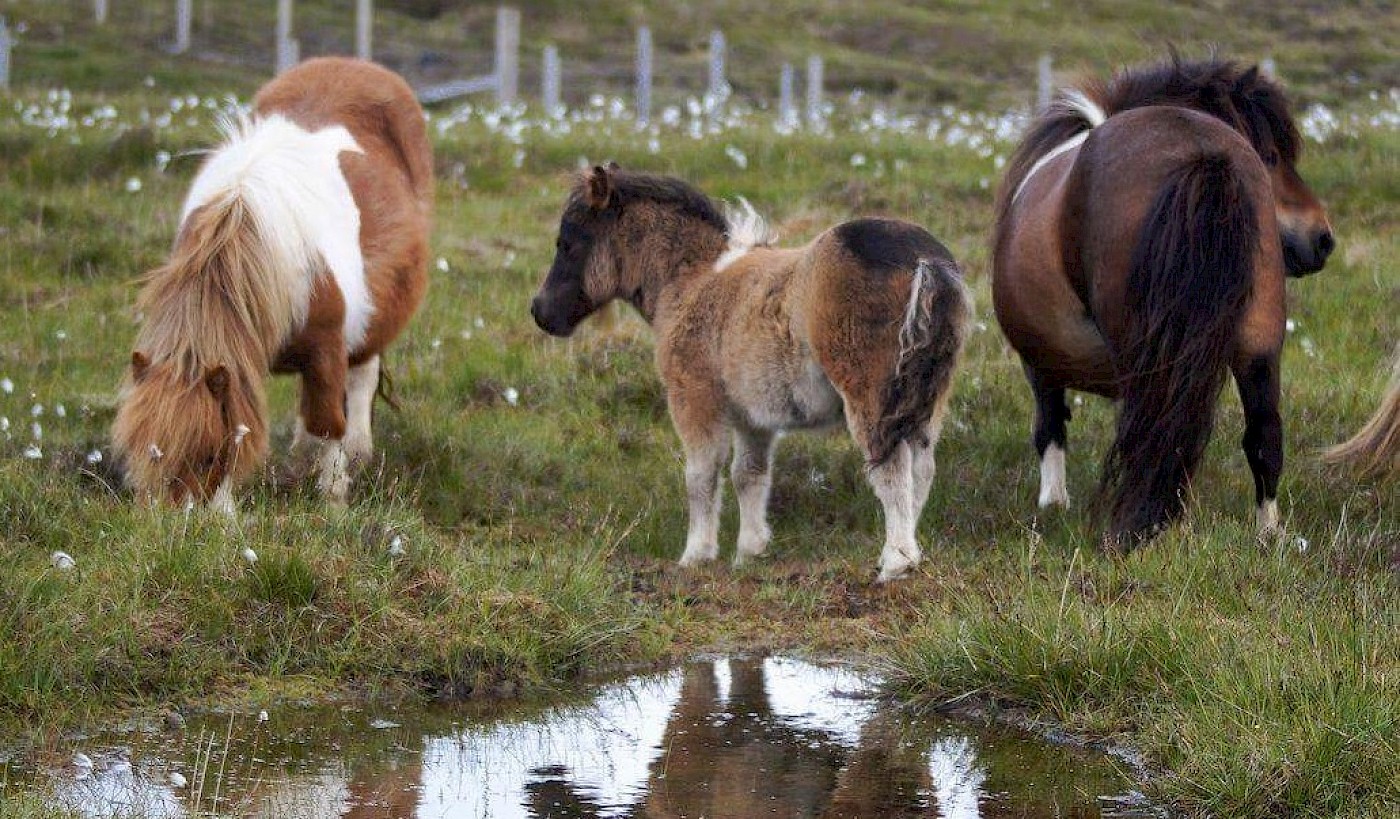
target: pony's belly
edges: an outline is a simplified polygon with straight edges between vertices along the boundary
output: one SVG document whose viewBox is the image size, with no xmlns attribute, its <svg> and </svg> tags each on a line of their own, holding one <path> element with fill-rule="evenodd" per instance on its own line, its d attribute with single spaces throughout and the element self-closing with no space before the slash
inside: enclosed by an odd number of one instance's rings
<svg viewBox="0 0 1400 819">
<path fill-rule="evenodd" d="M 762 429 L 773 430 L 814 429 L 838 424 L 844 419 L 843 405 L 840 395 L 826 376 L 814 362 L 809 362 L 797 376 L 785 383 L 775 382 L 743 402 L 747 423 Z"/>
</svg>

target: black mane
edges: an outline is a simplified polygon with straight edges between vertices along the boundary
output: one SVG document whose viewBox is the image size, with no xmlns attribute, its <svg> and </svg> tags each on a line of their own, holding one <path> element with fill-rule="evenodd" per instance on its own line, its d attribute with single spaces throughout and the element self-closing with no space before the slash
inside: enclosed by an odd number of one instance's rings
<svg viewBox="0 0 1400 819">
<path fill-rule="evenodd" d="M 714 202 L 699 190 L 682 180 L 672 177 L 617 169 L 612 172 L 611 179 L 616 206 L 623 208 L 632 202 L 648 201 L 673 207 L 683 214 L 698 219 L 722 232 L 728 232 L 728 222 Z M 580 202 L 584 200 L 585 182 L 580 182 L 573 195 L 575 201 Z"/>
<path fill-rule="evenodd" d="M 1169 60 L 1121 71 L 1106 83 L 1100 81 L 1088 82 L 1075 92 L 1060 95 L 1031 125 L 1011 158 L 998 196 L 997 216 L 1000 223 L 1016 191 L 1040 157 L 1092 126 L 1071 96 L 1080 95 L 1102 108 L 1106 115 L 1152 105 L 1171 105 L 1195 109 L 1215 116 L 1247 138 L 1261 157 L 1267 159 L 1275 151 L 1279 160 L 1292 165 L 1298 160 L 1302 142 L 1282 87 L 1254 66 L 1246 68 L 1233 61 L 1214 58 L 1190 62 L 1173 53 Z"/>
</svg>

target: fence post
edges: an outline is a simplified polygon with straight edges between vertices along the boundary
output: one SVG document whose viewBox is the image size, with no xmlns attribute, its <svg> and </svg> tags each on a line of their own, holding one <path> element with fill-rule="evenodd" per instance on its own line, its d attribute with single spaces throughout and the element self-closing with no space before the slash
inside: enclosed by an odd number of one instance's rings
<svg viewBox="0 0 1400 819">
<path fill-rule="evenodd" d="M 725 76 L 726 42 L 723 32 L 717 29 L 710 32 L 709 43 L 709 56 L 707 98 L 707 105 L 717 106 L 725 100 L 729 93 L 729 87 Z"/>
<path fill-rule="evenodd" d="M 359 59 L 366 60 L 372 60 L 373 0 L 357 0 L 356 7 L 356 54 Z"/>
<path fill-rule="evenodd" d="M 562 115 L 563 109 L 561 98 L 561 69 L 558 49 L 553 45 L 548 45 L 544 47 L 543 57 L 542 100 L 545 116 L 554 117 Z"/>
<path fill-rule="evenodd" d="M 14 41 L 9 31 L 5 18 L 0 15 L 0 93 L 8 93 L 10 86 L 11 51 Z"/>
<path fill-rule="evenodd" d="M 638 28 L 637 37 L 635 106 L 638 126 L 646 126 L 649 122 L 651 113 L 653 66 L 653 50 L 652 35 L 648 25 Z"/>
<path fill-rule="evenodd" d="M 176 29 L 174 47 L 174 53 L 182 54 L 190 50 L 191 40 L 191 33 L 193 13 L 192 0 L 176 0 Z"/>
<path fill-rule="evenodd" d="M 820 129 L 824 118 L 823 83 L 824 64 L 822 58 L 817 55 L 811 55 L 807 63 L 807 79 L 806 100 L 808 125 L 814 129 Z"/>
<path fill-rule="evenodd" d="M 794 70 L 791 63 L 785 62 L 781 66 L 778 113 L 780 126 L 784 128 L 793 128 L 797 126 L 798 116 L 794 96 Z"/>
<path fill-rule="evenodd" d="M 95 22 L 100 25 L 106 23 L 108 18 L 108 0 L 94 0 L 94 12 Z"/>
<path fill-rule="evenodd" d="M 1260 61 L 1260 70 L 1264 76 L 1273 79 L 1278 79 L 1276 63 L 1273 57 L 1267 56 Z"/>
<path fill-rule="evenodd" d="M 293 11 L 293 0 L 278 0 L 278 10 L 276 30 L 276 70 L 279 74 L 293 67 L 297 62 L 299 57 L 297 43 L 292 39 Z"/>
<path fill-rule="evenodd" d="M 517 97 L 519 72 L 519 51 L 521 15 L 518 9 L 502 6 L 497 9 L 495 69 L 497 99 L 499 103 L 506 104 L 513 103 Z"/>
<path fill-rule="evenodd" d="M 1049 106 L 1052 98 L 1054 81 L 1051 55 L 1047 53 L 1042 55 L 1039 59 L 1037 69 L 1037 86 L 1036 111 L 1042 111 Z"/>
</svg>

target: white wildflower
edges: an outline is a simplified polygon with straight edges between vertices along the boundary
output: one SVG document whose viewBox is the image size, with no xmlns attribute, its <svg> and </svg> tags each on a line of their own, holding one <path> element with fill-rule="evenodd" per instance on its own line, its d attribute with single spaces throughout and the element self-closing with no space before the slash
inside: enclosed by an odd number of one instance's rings
<svg viewBox="0 0 1400 819">
<path fill-rule="evenodd" d="M 171 772 L 169 775 L 169 781 L 172 787 L 178 789 L 186 788 L 187 782 L 186 777 L 178 772 Z"/>
<path fill-rule="evenodd" d="M 266 723 L 269 719 L 269 713 L 265 710 L 261 710 L 258 715 L 258 723 Z"/>
<path fill-rule="evenodd" d="M 390 557 L 400 557 L 406 554 L 406 550 L 404 546 L 404 541 L 402 537 L 396 534 L 391 540 L 387 552 Z"/>
<path fill-rule="evenodd" d="M 11 379 L 7 377 L 0 378 L 0 390 L 7 394 L 13 393 L 14 389 L 14 385 Z"/>
<path fill-rule="evenodd" d="M 34 417 L 41 417 L 44 413 L 44 408 L 42 404 L 37 403 L 32 406 L 31 411 L 31 415 Z"/>
<path fill-rule="evenodd" d="M 137 177 L 131 177 L 126 180 L 124 187 L 125 191 L 129 193 L 134 193 L 139 192 L 142 188 L 142 181 Z"/>
<path fill-rule="evenodd" d="M 258 559 L 256 552 L 250 547 L 244 547 L 241 551 L 241 556 L 245 561 L 251 565 L 256 563 Z"/>
<path fill-rule="evenodd" d="M 42 449 L 36 444 L 30 443 L 22 453 L 24 458 L 31 460 L 37 460 L 42 458 Z"/>
<path fill-rule="evenodd" d="M 854 153 L 850 158 L 850 163 L 851 167 L 863 167 L 867 162 L 866 156 L 862 153 Z"/>
<path fill-rule="evenodd" d="M 748 160 L 746 154 L 736 146 L 730 144 L 725 146 L 724 151 L 725 155 L 740 169 L 746 169 L 748 166 Z"/>
<path fill-rule="evenodd" d="M 439 257 L 436 262 L 436 266 L 439 271 L 443 273 L 449 272 L 450 268 L 448 260 L 444 257 Z"/>
<path fill-rule="evenodd" d="M 36 441 L 42 440 L 43 434 L 43 429 L 41 424 L 36 421 L 31 424 L 31 436 Z"/>
<path fill-rule="evenodd" d="M 148 446 L 148 454 L 151 461 L 158 461 L 162 459 L 164 454 L 157 444 L 153 443 Z"/>
<path fill-rule="evenodd" d="M 66 418 L 66 408 L 62 403 L 55 405 L 54 413 L 56 417 L 61 418 Z"/>
<path fill-rule="evenodd" d="M 235 426 L 233 442 L 235 446 L 239 446 L 250 432 L 249 426 L 240 423 Z"/>
<path fill-rule="evenodd" d="M 85 460 L 88 465 L 95 465 L 101 463 L 103 459 L 103 453 L 98 449 L 93 449 L 86 455 Z"/>
<path fill-rule="evenodd" d="M 507 387 L 502 394 L 505 401 L 512 406 L 517 406 L 519 399 L 519 393 L 514 387 Z"/>
</svg>

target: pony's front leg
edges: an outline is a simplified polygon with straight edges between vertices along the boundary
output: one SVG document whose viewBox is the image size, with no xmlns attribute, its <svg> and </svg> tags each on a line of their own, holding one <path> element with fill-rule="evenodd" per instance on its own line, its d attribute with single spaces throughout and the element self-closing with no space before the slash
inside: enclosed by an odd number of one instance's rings
<svg viewBox="0 0 1400 819">
<path fill-rule="evenodd" d="M 766 520 L 766 512 L 772 479 L 771 469 L 774 434 L 766 430 L 738 429 L 735 434 L 735 449 L 731 469 L 731 477 L 738 501 L 740 524 L 734 561 L 737 566 L 750 558 L 763 554 L 771 538 L 771 531 Z"/>
<path fill-rule="evenodd" d="M 1242 402 L 1246 425 L 1242 445 L 1254 478 L 1257 524 L 1260 534 L 1277 532 L 1280 528 L 1277 492 L 1283 465 L 1283 434 L 1279 408 L 1280 394 L 1279 357 L 1277 353 L 1248 357 L 1236 362 L 1232 368 Z"/>
<path fill-rule="evenodd" d="M 358 365 L 349 368 L 346 389 L 346 413 L 347 427 L 343 442 L 346 454 L 352 464 L 366 462 L 373 453 L 372 420 L 373 404 L 379 381 L 380 359 L 376 354 Z"/>
<path fill-rule="evenodd" d="M 319 440 L 320 451 L 317 460 L 317 484 L 322 496 L 335 504 L 345 504 L 349 491 L 349 460 L 343 442 L 347 426 L 345 411 L 347 364 L 343 345 L 328 345 L 335 349 L 319 349 L 310 359 L 302 374 L 302 389 L 300 411 L 301 420 L 307 434 Z"/>
<path fill-rule="evenodd" d="M 689 514 L 689 524 L 685 550 L 680 560 L 680 566 L 691 566 L 714 559 L 718 552 L 718 530 L 722 493 L 719 479 L 729 450 L 730 431 L 721 424 L 714 423 L 696 427 L 684 425 L 678 415 L 677 426 L 683 440 L 686 461 L 685 477 Z"/>
</svg>

